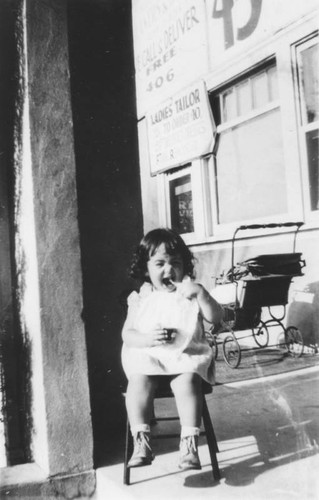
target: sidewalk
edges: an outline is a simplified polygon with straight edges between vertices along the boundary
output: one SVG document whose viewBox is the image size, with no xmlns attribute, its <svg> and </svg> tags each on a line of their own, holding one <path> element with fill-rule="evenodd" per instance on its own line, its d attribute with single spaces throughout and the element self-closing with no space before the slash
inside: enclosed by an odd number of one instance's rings
<svg viewBox="0 0 319 500">
<path fill-rule="evenodd" d="M 212 418 L 220 450 L 218 456 L 222 477 L 219 482 L 214 481 L 210 464 L 208 450 L 204 437 L 201 438 L 199 450 L 202 464 L 202 471 L 180 472 L 177 467 L 178 455 L 178 439 L 154 440 L 153 445 L 156 456 L 152 466 L 131 470 L 131 486 L 122 485 L 123 465 L 120 456 L 110 466 L 97 469 L 97 491 L 93 500 L 142 499 L 155 500 L 159 499 L 174 500 L 216 498 L 220 500 L 244 499 L 249 500 L 290 500 L 295 498 L 299 500 L 319 499 L 319 483 L 318 479 L 319 461 L 319 409 L 318 405 L 319 387 L 319 371 L 318 360 L 316 356 L 314 366 L 284 373 L 278 374 L 216 386 L 212 395 L 207 396 L 207 402 Z M 157 415 L 171 411 L 172 400 L 159 400 L 156 409 Z M 177 423 L 155 425 L 154 433 L 160 432 L 159 425 L 165 425 L 165 433 L 178 431 Z"/>
</svg>

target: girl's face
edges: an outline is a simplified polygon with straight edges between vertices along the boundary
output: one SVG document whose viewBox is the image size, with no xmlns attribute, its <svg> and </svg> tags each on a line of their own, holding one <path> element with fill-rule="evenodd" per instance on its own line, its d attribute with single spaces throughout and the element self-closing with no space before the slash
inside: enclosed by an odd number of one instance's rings
<svg viewBox="0 0 319 500">
<path fill-rule="evenodd" d="M 172 255 L 167 254 L 164 244 L 161 244 L 153 255 L 152 255 L 147 263 L 147 274 L 152 284 L 156 290 L 164 290 L 170 292 L 174 291 L 176 288 L 170 280 L 174 282 L 182 282 L 184 275 L 184 265 L 180 254 Z"/>
</svg>

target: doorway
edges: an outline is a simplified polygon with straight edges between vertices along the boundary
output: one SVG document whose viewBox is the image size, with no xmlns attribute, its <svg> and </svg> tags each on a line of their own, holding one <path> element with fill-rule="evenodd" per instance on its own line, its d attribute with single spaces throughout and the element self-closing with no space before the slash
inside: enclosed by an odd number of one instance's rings
<svg viewBox="0 0 319 500">
<path fill-rule="evenodd" d="M 95 450 L 94 454 L 95 466 L 104 465 L 114 453 L 119 434 L 124 427 L 125 415 L 121 391 L 125 383 L 120 361 L 121 343 L 121 328 L 124 320 L 119 298 L 124 289 L 129 287 L 128 270 L 132 253 L 142 234 L 142 215 L 140 190 L 135 97 L 133 52 L 130 0 L 69 0 L 68 11 L 70 70 L 71 78 L 71 91 L 77 176 L 78 208 L 83 281 L 83 319 L 85 324 L 88 358 L 90 392 Z"/>
</svg>

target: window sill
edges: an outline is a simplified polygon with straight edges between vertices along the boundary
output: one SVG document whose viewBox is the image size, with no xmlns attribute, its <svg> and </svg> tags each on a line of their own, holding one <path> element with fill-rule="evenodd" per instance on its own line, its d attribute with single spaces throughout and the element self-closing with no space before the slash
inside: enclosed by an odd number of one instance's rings
<svg viewBox="0 0 319 500">
<path fill-rule="evenodd" d="M 195 249 L 204 250 L 211 248 L 212 245 L 217 246 L 221 244 L 223 245 L 232 242 L 234 230 L 230 232 L 227 232 L 214 236 L 198 238 L 188 236 L 186 243 L 189 246 Z M 236 236 L 236 240 L 241 241 L 275 236 L 288 234 L 293 235 L 295 232 L 295 228 L 291 227 L 287 228 L 278 227 L 280 228 L 252 230 L 239 231 Z M 319 224 L 318 221 L 306 223 L 299 229 L 298 233 L 305 233 L 311 231 L 319 231 Z M 293 246 L 293 239 L 292 244 Z"/>
</svg>

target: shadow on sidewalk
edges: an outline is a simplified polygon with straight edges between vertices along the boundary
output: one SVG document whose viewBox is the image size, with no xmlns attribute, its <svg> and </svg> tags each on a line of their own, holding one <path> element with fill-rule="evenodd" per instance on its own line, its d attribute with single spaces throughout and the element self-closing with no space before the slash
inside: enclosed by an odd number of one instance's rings
<svg viewBox="0 0 319 500">
<path fill-rule="evenodd" d="M 225 478 L 225 484 L 235 487 L 241 487 L 249 485 L 255 482 L 256 478 L 260 475 L 274 468 L 289 464 L 294 461 L 298 461 L 318 453 L 318 450 L 313 449 L 311 450 L 305 450 L 303 453 L 299 452 L 294 455 L 290 455 L 286 457 L 276 458 L 270 461 L 265 462 L 261 462 L 260 455 L 234 464 L 230 464 L 221 468 L 222 478 Z M 211 471 L 207 471 L 186 476 L 184 483 L 184 487 L 195 488 L 211 488 L 218 485 L 212 476 Z"/>
<path fill-rule="evenodd" d="M 241 371 L 228 368 L 222 360 L 216 370 L 223 364 L 225 377 L 231 375 L 231 382 L 240 380 L 245 370 L 253 370 L 258 373 L 258 382 L 251 385 L 238 386 L 216 385 L 212 395 L 207 396 L 207 403 L 212 419 L 220 449 L 218 457 L 222 475 L 227 485 L 242 486 L 253 483 L 257 476 L 277 467 L 300 460 L 318 453 L 319 433 L 319 419 L 315 418 L 319 408 L 315 391 L 309 391 L 309 387 L 318 387 L 311 378 L 318 380 L 318 375 L 304 375 L 297 370 L 310 363 L 316 365 L 319 357 L 312 356 L 307 359 L 285 357 L 278 361 L 278 354 L 259 349 L 257 353 L 249 352 L 250 363 L 243 362 Z M 117 433 L 112 441 L 96 443 L 97 455 L 97 467 L 110 466 L 123 463 L 124 453 L 124 429 Z M 190 474 L 185 478 L 185 486 L 192 488 L 202 488 L 215 486 L 219 483 L 214 481 L 210 467 L 204 471 Z M 177 452 L 179 443 L 177 438 L 169 439 L 153 440 L 153 447 L 156 457 Z M 156 416 L 161 417 L 176 414 L 176 407 L 173 399 L 162 399 L 156 401 Z M 171 422 L 159 423 L 153 427 L 153 434 L 178 433 L 180 429 L 179 422 Z M 291 371 L 292 375 L 284 379 L 269 379 L 264 373 L 272 375 L 279 364 L 286 368 L 278 373 Z M 155 462 L 152 468 L 150 480 L 161 476 L 161 471 L 157 470 Z M 201 437 L 201 451 L 206 447 L 205 438 Z M 217 378 L 222 372 L 217 370 Z M 293 370 L 286 370 L 287 366 Z"/>
<path fill-rule="evenodd" d="M 224 360 L 222 354 L 219 355 L 216 364 L 216 378 L 217 384 L 224 384 L 276 375 L 319 365 L 319 354 L 304 354 L 299 358 L 291 356 L 281 349 L 271 348 L 244 348 L 241 349 L 242 357 L 240 365 L 235 369 L 230 368 Z"/>
</svg>

